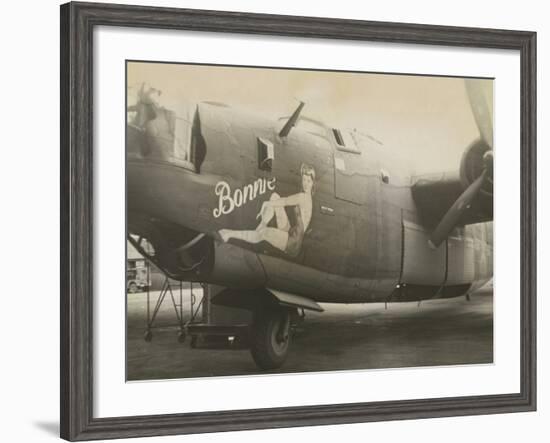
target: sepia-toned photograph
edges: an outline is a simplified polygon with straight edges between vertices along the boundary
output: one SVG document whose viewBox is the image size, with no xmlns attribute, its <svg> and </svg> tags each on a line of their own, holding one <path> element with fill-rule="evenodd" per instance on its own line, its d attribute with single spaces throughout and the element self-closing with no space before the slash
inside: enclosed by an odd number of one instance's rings
<svg viewBox="0 0 550 443">
<path fill-rule="evenodd" d="M 493 364 L 493 79 L 441 76 L 139 61 L 126 61 L 126 222 L 126 342 L 126 377 L 128 381 L 267 374 Z"/>
</svg>

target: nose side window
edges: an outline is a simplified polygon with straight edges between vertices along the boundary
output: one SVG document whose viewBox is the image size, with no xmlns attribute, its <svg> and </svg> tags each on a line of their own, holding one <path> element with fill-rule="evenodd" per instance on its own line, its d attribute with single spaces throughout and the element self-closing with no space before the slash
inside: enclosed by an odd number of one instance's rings
<svg viewBox="0 0 550 443">
<path fill-rule="evenodd" d="M 206 153 L 206 145 L 201 130 L 200 114 L 197 107 L 192 108 L 191 107 L 180 111 L 175 119 L 174 128 L 173 156 L 180 166 L 199 172 Z"/>
<path fill-rule="evenodd" d="M 175 118 L 174 125 L 174 134 L 173 155 L 178 161 L 192 163 L 193 157 L 192 149 L 193 143 L 193 124 L 195 117 L 196 109 L 188 108 L 178 109 L 179 111 Z"/>
</svg>

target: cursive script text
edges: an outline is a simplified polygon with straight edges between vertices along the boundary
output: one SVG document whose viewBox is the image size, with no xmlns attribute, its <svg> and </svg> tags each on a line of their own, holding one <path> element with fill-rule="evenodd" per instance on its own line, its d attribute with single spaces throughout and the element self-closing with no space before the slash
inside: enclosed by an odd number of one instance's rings
<svg viewBox="0 0 550 443">
<path fill-rule="evenodd" d="M 213 211 L 213 217 L 218 218 L 222 215 L 228 214 L 234 211 L 234 210 L 255 199 L 268 191 L 274 191 L 275 189 L 276 177 L 270 178 L 259 178 L 252 183 L 244 185 L 243 187 L 232 190 L 230 186 L 227 182 L 223 181 L 218 182 L 215 187 L 215 193 L 218 198 L 218 206 Z"/>
</svg>

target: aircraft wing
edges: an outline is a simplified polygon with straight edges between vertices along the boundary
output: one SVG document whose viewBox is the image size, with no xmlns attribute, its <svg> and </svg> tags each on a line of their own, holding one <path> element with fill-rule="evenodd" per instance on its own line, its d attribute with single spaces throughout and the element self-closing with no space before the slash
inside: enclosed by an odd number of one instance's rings
<svg viewBox="0 0 550 443">
<path fill-rule="evenodd" d="M 258 304 L 266 300 L 258 296 L 258 290 L 239 290 L 230 288 L 226 288 L 219 293 L 215 295 L 211 301 L 214 304 L 230 307 L 249 309 L 254 309 Z M 275 303 L 282 306 L 305 309 L 320 312 L 325 311 L 319 304 L 309 298 L 270 288 L 267 288 L 265 291 L 271 302 Z"/>
</svg>

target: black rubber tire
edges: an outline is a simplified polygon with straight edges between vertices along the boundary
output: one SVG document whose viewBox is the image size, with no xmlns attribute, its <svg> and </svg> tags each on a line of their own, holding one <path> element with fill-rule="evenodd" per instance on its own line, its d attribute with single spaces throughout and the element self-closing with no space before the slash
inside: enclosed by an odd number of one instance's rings
<svg viewBox="0 0 550 443">
<path fill-rule="evenodd" d="M 128 287 L 128 292 L 131 293 L 137 293 L 138 291 L 138 287 L 136 283 L 135 282 L 131 282 Z"/>
<path fill-rule="evenodd" d="M 252 356 L 257 366 L 263 370 L 271 370 L 281 367 L 286 360 L 291 340 L 290 329 L 290 311 L 277 308 L 263 309 L 256 313 L 252 329 L 252 336 L 250 342 L 250 348 Z M 287 330 L 283 334 L 286 339 L 276 338 L 282 326 Z"/>
</svg>

